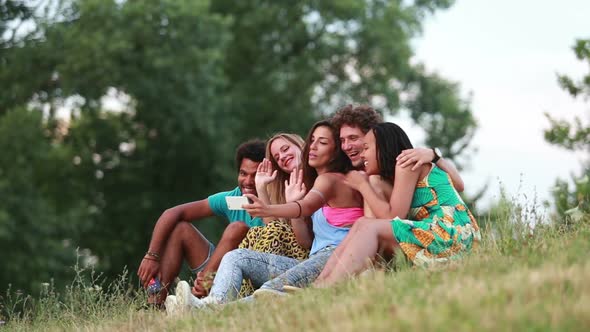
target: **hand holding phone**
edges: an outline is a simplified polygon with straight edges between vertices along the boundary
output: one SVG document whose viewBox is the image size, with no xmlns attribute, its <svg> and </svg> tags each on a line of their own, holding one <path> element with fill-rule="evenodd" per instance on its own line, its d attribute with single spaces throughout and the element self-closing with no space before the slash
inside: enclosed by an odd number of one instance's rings
<svg viewBox="0 0 590 332">
<path fill-rule="evenodd" d="M 226 196 L 226 202 L 229 210 L 244 210 L 241 205 L 250 204 L 251 204 L 251 201 L 245 196 Z"/>
</svg>

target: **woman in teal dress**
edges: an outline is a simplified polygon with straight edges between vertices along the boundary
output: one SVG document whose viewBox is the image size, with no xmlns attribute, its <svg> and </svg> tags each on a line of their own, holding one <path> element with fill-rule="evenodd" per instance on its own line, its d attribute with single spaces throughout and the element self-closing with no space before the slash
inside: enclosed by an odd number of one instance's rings
<svg viewBox="0 0 590 332">
<path fill-rule="evenodd" d="M 339 246 L 316 281 L 316 286 L 327 286 L 367 269 L 378 252 L 391 252 L 398 246 L 410 262 L 419 266 L 427 266 L 457 258 L 477 244 L 481 238 L 477 222 L 453 186 L 449 176 L 444 171 L 432 164 L 422 165 L 414 170 L 396 165 L 396 159 L 403 150 L 412 148 L 409 138 L 400 127 L 392 123 L 382 123 L 373 127 L 365 137 L 365 148 L 362 154 L 365 164 L 365 172 L 354 171 L 347 173 L 347 183 L 362 194 L 365 202 L 378 219 L 364 218 L 355 223 L 345 240 Z M 374 192 L 368 181 L 368 175 L 376 175 L 392 183 L 393 189 L 390 200 L 386 201 Z"/>
</svg>

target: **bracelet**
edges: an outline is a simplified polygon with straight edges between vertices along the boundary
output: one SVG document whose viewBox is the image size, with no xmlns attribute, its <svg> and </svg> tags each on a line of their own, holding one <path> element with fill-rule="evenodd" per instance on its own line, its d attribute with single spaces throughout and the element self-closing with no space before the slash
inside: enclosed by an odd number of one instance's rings
<svg viewBox="0 0 590 332">
<path fill-rule="evenodd" d="M 159 261 L 160 259 L 160 255 L 154 252 L 148 251 L 146 252 L 146 256 L 150 256 L 154 258 L 154 260 Z"/>
<path fill-rule="evenodd" d="M 298 205 L 299 211 L 298 215 L 294 218 L 300 218 L 302 213 L 302 209 L 301 205 L 298 201 L 294 201 L 294 203 L 296 203 Z"/>
<path fill-rule="evenodd" d="M 143 259 L 148 260 L 150 260 L 154 261 L 159 262 L 159 259 L 154 258 L 146 255 Z"/>
</svg>

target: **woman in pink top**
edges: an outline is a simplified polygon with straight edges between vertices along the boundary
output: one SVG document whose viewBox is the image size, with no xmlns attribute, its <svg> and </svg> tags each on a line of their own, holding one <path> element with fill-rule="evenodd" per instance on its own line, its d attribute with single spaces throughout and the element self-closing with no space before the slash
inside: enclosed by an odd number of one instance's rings
<svg viewBox="0 0 590 332">
<path fill-rule="evenodd" d="M 293 222 L 308 223 L 302 220 L 294 221 L 302 217 L 308 217 L 314 214 L 313 227 L 314 241 L 310 258 L 302 262 L 292 258 L 244 249 L 234 250 L 225 255 L 213 282 L 213 286 L 208 297 L 201 299 L 192 296 L 187 283 L 183 281 L 178 284 L 176 295 L 167 297 L 166 310 L 171 313 L 191 307 L 200 307 L 211 304 L 220 304 L 235 300 L 241 287 L 241 283 L 244 278 L 250 279 L 254 285 L 262 287 L 253 294 L 282 294 L 285 285 L 303 287 L 310 284 L 319 274 L 336 246 L 348 232 L 348 228 L 338 228 L 327 224 L 320 208 L 327 205 L 327 210 L 348 208 L 349 212 L 338 210 L 332 216 L 334 223 L 347 225 L 355 222 L 362 214 L 362 198 L 358 192 L 346 185 L 344 174 L 352 168 L 350 161 L 340 148 L 338 133 L 328 121 L 320 121 L 313 126 L 308 136 L 303 154 L 303 176 L 292 177 L 301 191 L 306 192 L 305 188 L 312 188 L 303 198 L 290 203 L 275 205 L 268 205 L 255 196 L 248 196 L 254 202 L 243 206 L 251 216 L 291 218 Z M 345 234 L 334 241 L 333 236 L 339 229 Z"/>
<path fill-rule="evenodd" d="M 327 205 L 329 209 L 342 208 L 353 208 L 362 209 L 362 197 L 359 192 L 351 188 L 345 182 L 345 174 L 332 171 L 333 165 L 345 163 L 350 165 L 350 161 L 339 146 L 339 135 L 328 121 L 320 121 L 313 126 L 303 154 L 303 164 L 311 166 L 304 168 L 303 180 L 305 187 L 311 189 L 303 199 L 285 204 L 278 204 L 270 205 L 253 195 L 247 195 L 254 203 L 244 206 L 251 216 L 266 217 L 272 216 L 276 217 L 291 218 L 309 217 L 317 210 Z M 333 221 L 338 224 L 351 225 L 355 220 L 348 219 L 343 214 L 344 220 Z M 357 217 L 354 211 L 352 218 Z M 361 212 L 358 217 L 362 216 Z"/>
</svg>

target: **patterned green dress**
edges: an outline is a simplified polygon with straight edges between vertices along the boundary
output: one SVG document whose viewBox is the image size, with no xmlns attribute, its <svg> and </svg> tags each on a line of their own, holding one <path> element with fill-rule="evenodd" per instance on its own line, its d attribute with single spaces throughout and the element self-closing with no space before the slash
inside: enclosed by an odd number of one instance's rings
<svg viewBox="0 0 590 332">
<path fill-rule="evenodd" d="M 434 166 L 426 177 L 417 183 L 410 210 L 407 220 L 397 218 L 391 221 L 394 235 L 406 257 L 414 264 L 418 266 L 428 266 L 460 257 L 462 253 L 468 251 L 482 239 L 477 222 L 453 186 L 450 176 L 438 167 Z"/>
</svg>

